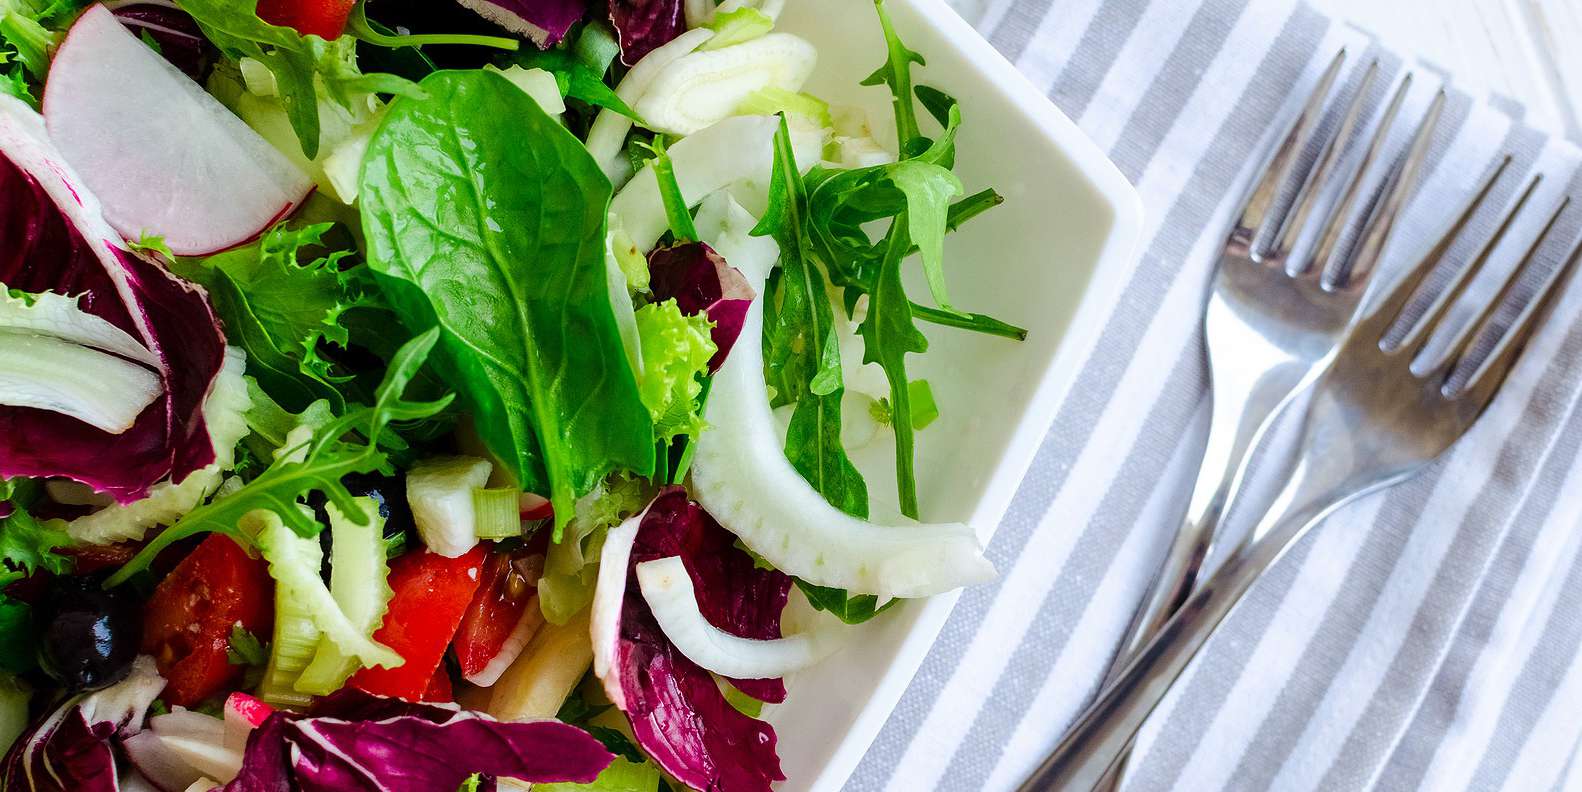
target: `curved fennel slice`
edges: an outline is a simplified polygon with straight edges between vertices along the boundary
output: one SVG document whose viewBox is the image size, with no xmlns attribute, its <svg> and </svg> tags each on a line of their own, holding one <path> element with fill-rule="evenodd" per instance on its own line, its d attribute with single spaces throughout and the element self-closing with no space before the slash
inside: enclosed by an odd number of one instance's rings
<svg viewBox="0 0 1582 792">
<path fill-rule="evenodd" d="M 624 692 L 615 670 L 621 616 L 624 600 L 629 560 L 641 522 L 648 512 L 647 508 L 608 531 L 601 553 L 594 596 L 590 608 L 590 636 L 592 647 L 592 667 L 596 677 L 602 681 L 606 693 L 616 707 L 624 711 L 626 706 Z"/>
<path fill-rule="evenodd" d="M 699 437 L 691 470 L 693 496 L 716 519 L 753 551 L 782 571 L 813 584 L 884 597 L 923 597 L 990 580 L 995 575 L 970 527 L 961 523 L 887 525 L 857 519 L 831 506 L 788 462 L 770 407 L 764 379 L 761 344 L 739 342 L 714 377 L 704 418 L 711 427 Z M 742 339 L 762 337 L 762 299 L 755 300 L 744 321 Z"/>
<path fill-rule="evenodd" d="M 758 679 L 775 678 L 818 663 L 842 647 L 847 633 L 843 625 L 831 618 L 822 618 L 818 627 L 778 639 L 768 640 L 743 638 L 719 629 L 707 621 L 699 607 L 691 578 L 680 556 L 672 556 L 636 564 L 635 570 L 641 593 L 665 636 L 690 660 L 708 671 L 739 679 Z"/>
</svg>

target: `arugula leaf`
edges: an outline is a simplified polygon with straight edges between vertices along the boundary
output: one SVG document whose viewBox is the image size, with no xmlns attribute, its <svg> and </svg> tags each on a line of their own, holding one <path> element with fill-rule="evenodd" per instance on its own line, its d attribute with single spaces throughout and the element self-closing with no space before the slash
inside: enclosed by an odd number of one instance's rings
<svg viewBox="0 0 1582 792">
<path fill-rule="evenodd" d="M 652 422 L 625 354 L 610 303 L 605 257 L 606 221 L 612 186 L 583 144 L 507 79 L 484 71 L 436 72 L 421 83 L 429 99 L 395 101 L 370 143 L 361 178 L 361 214 L 372 266 L 391 305 L 410 328 L 438 327 L 443 331 L 435 365 L 459 391 L 476 419 L 483 441 L 529 491 L 547 492 L 554 507 L 557 542 L 578 498 L 613 470 L 626 469 L 647 477 L 656 466 Z"/>
<path fill-rule="evenodd" d="M 886 43 L 887 62 L 859 84 L 866 86 L 889 85 L 893 95 L 893 105 L 896 122 L 899 147 L 904 156 L 910 151 L 921 134 L 912 99 L 911 64 L 927 65 L 922 55 L 906 47 L 896 32 L 883 0 L 874 0 Z"/>
<path fill-rule="evenodd" d="M 840 444 L 841 401 L 844 394 L 838 340 L 833 331 L 833 310 L 827 298 L 824 277 L 806 247 L 803 231 L 807 210 L 807 192 L 793 155 L 787 123 L 782 115 L 774 143 L 775 155 L 767 208 L 753 235 L 772 235 L 782 248 L 778 273 L 766 288 L 763 344 L 766 380 L 775 390 L 775 404 L 795 403 L 787 434 L 785 452 L 788 460 L 832 505 L 858 517 L 868 516 L 867 485 Z"/>
<path fill-rule="evenodd" d="M 466 45 L 487 47 L 509 51 L 519 50 L 520 42 L 516 39 L 507 37 L 471 34 L 450 33 L 438 34 L 397 34 L 384 31 L 371 24 L 366 15 L 366 0 L 358 0 L 347 18 L 346 33 L 355 38 L 373 45 L 388 48 L 418 47 L 434 45 Z"/>
<path fill-rule="evenodd" d="M 865 342 L 864 363 L 879 363 L 889 381 L 891 409 L 895 415 L 911 415 L 910 394 L 904 359 L 906 353 L 921 353 L 927 350 L 927 340 L 915 326 L 901 277 L 901 264 L 909 245 L 904 212 L 894 223 L 889 232 L 887 251 L 871 293 L 868 313 L 858 330 Z M 912 421 L 893 421 L 896 444 L 896 465 L 900 508 L 903 514 L 918 519 Z"/>
<path fill-rule="evenodd" d="M 893 598 L 880 607 L 875 595 L 851 595 L 845 590 L 815 585 L 796 578 L 796 584 L 816 610 L 828 612 L 846 624 L 858 624 L 868 621 L 901 600 Z"/>
<path fill-rule="evenodd" d="M 595 106 L 609 109 L 631 119 L 638 124 L 644 123 L 642 119 L 604 80 L 604 74 L 608 67 L 607 62 L 602 69 L 570 51 L 558 48 L 542 51 L 534 49 L 521 52 L 516 58 L 517 64 L 530 68 L 540 68 L 554 75 L 563 96 L 579 100 Z"/>
<path fill-rule="evenodd" d="M 943 244 L 947 229 L 948 212 L 951 200 L 963 192 L 962 182 L 952 171 L 939 165 L 914 160 L 898 162 L 888 170 L 887 176 L 906 197 L 909 235 L 920 251 L 924 271 L 932 295 L 941 310 L 951 313 L 959 313 L 950 305 L 943 269 Z"/>
<path fill-rule="evenodd" d="M 673 163 L 663 146 L 655 145 L 651 147 L 653 154 L 651 162 L 672 235 L 677 243 L 697 242 L 699 238 L 687 202 L 681 191 L 674 172 Z"/>
<path fill-rule="evenodd" d="M 1028 332 L 1025 328 L 1010 324 L 984 314 L 947 312 L 942 310 L 914 303 L 910 307 L 915 318 L 937 324 L 1021 341 L 1026 339 Z"/>
<path fill-rule="evenodd" d="M 288 435 L 287 446 L 268 469 L 226 497 L 200 505 L 159 534 L 106 581 L 106 586 L 120 585 L 147 568 L 163 549 L 177 542 L 204 532 L 221 532 L 250 547 L 254 542 L 242 525 L 244 515 L 262 508 L 278 514 L 284 523 L 303 536 L 315 536 L 323 527 L 299 507 L 298 500 L 310 492 L 320 492 L 349 518 L 363 525 L 370 518 L 341 481 L 346 475 L 388 470 L 387 457 L 379 442 L 394 421 L 418 420 L 432 416 L 448 407 L 451 397 L 428 402 L 411 402 L 402 397 L 438 340 L 438 330 L 431 330 L 405 343 L 392 359 L 372 405 L 354 409 L 338 417 L 328 419 L 314 429 L 309 439 L 298 441 Z"/>
</svg>

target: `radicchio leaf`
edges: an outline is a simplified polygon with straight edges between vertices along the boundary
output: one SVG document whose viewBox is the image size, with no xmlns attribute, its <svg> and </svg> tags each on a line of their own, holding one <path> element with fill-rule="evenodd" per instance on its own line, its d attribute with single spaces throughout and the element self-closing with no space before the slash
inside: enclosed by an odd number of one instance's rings
<svg viewBox="0 0 1582 792">
<path fill-rule="evenodd" d="M 586 10 L 586 0 L 457 0 L 464 6 L 506 29 L 527 37 L 543 50 L 562 40 L 569 29 L 582 18 Z"/>
<path fill-rule="evenodd" d="M 508 777 L 534 783 L 591 782 L 615 758 L 599 741 L 580 729 L 556 721 L 500 722 L 481 714 L 443 705 L 419 704 L 349 690 L 320 700 L 309 718 L 276 712 L 249 736 L 241 772 L 222 792 L 421 792 L 456 789 L 476 772 L 485 775 L 479 789 L 493 789 L 493 778 Z M 330 717 L 328 711 L 345 717 Z"/>
<path fill-rule="evenodd" d="M 0 284 L 26 292 L 51 292 L 79 298 L 79 306 L 139 339 L 160 358 L 163 392 L 125 433 L 111 434 L 57 413 L 22 407 L 0 407 L 0 477 L 65 477 L 80 481 L 125 503 L 142 498 L 153 484 L 167 478 L 177 482 L 213 461 L 215 454 L 200 407 L 224 360 L 224 339 L 202 291 L 171 276 L 160 265 L 125 250 L 100 213 L 96 199 L 85 191 L 46 137 L 41 117 L 14 98 L 0 96 L 0 240 Z"/>
<path fill-rule="evenodd" d="M 113 9 L 114 14 L 133 34 L 157 44 L 159 51 L 164 58 L 197 82 L 204 83 L 213 64 L 217 52 L 204 36 L 191 16 L 178 8 L 161 3 L 145 2 L 119 6 Z"/>
<path fill-rule="evenodd" d="M 638 743 L 663 769 L 691 787 L 716 792 L 767 792 L 773 782 L 784 779 L 775 749 L 776 736 L 771 726 L 742 713 L 728 703 L 712 675 L 682 655 L 662 633 L 639 589 L 632 569 L 640 562 L 680 555 L 698 593 L 700 610 L 714 626 L 746 638 L 769 639 L 780 638 L 780 618 L 792 581 L 780 572 L 755 567 L 752 557 L 735 545 L 735 538 L 687 496 L 681 487 L 663 489 L 643 515 L 630 553 L 613 660 L 604 682 L 618 688 L 617 700 L 629 717 Z M 777 679 L 732 682 L 751 695 L 762 694 L 766 700 L 784 700 L 784 688 Z"/>
<path fill-rule="evenodd" d="M 745 277 L 705 242 L 692 242 L 656 249 L 649 255 L 650 287 L 657 302 L 674 298 L 683 314 L 704 313 L 715 325 L 710 334 L 718 350 L 708 363 L 710 372 L 715 371 L 724 361 L 740 333 L 741 327 L 755 294 Z"/>
<path fill-rule="evenodd" d="M 621 61 L 630 67 L 651 51 L 675 38 L 686 30 L 683 0 L 608 0 L 610 21 L 617 34 L 621 49 Z"/>
<path fill-rule="evenodd" d="M 158 674 L 150 657 L 139 657 L 127 679 L 108 688 L 71 698 L 16 739 L 0 765 L 0 789 L 16 792 L 118 792 L 119 786 L 114 752 L 110 741 L 115 735 L 134 733 L 140 728 L 147 709 L 166 682 Z"/>
</svg>

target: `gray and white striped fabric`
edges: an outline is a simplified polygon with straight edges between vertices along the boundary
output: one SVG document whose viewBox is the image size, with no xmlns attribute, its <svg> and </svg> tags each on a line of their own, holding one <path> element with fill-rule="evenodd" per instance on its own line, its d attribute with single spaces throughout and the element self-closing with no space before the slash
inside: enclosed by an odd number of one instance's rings
<svg viewBox="0 0 1582 792">
<path fill-rule="evenodd" d="M 1042 758 L 1090 697 L 1180 518 L 1206 430 L 1208 401 L 1198 313 L 1219 235 L 1251 171 L 1249 161 L 1287 121 L 1335 50 L 1347 46 L 1353 67 L 1376 57 L 1390 80 L 1417 73 L 1404 118 L 1418 117 L 1440 79 L 1431 66 L 1404 63 L 1381 43 L 1294 0 L 956 0 L 963 13 L 1096 141 L 1139 188 L 1147 208 L 1144 251 L 988 551 L 1001 579 L 966 593 L 909 689 L 847 785 L 857 792 L 1009 789 Z M 1142 734 L 1126 783 L 1129 790 L 1582 789 L 1582 555 L 1582 287 L 1570 288 L 1490 413 L 1449 455 L 1413 481 L 1344 508 L 1308 537 L 1257 585 L 1188 672 Z M 1561 196 L 1582 186 L 1578 153 L 1480 98 L 1452 93 L 1422 188 L 1387 254 L 1386 275 L 1418 255 L 1491 163 L 1508 151 L 1515 165 L 1497 185 L 1497 204 L 1514 199 L 1528 173 L 1547 177 L 1479 284 L 1484 289 L 1503 276 Z M 1582 228 L 1582 209 L 1573 206 L 1544 250 L 1543 268 L 1553 267 Z M 1489 234 L 1495 217 L 1480 215 L 1471 235 Z M 1463 240 L 1451 260 L 1465 262 L 1474 244 Z"/>
</svg>

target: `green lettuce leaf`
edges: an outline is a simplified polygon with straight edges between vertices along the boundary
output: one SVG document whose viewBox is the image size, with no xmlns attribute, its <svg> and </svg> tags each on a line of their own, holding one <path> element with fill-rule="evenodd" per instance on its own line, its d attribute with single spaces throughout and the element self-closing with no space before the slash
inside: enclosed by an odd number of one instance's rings
<svg viewBox="0 0 1582 792">
<path fill-rule="evenodd" d="M 700 377 L 706 375 L 709 361 L 717 349 L 710 336 L 711 323 L 704 314 L 682 315 L 675 299 L 646 305 L 635 311 L 645 370 L 639 382 L 639 392 L 653 419 L 656 438 L 667 443 L 678 436 L 696 436 L 704 427 L 699 399 L 703 386 Z"/>
<path fill-rule="evenodd" d="M 623 348 L 610 301 L 605 258 L 606 221 L 612 186 L 581 142 L 507 79 L 484 71 L 436 72 L 421 83 L 429 98 L 396 100 L 370 143 L 361 179 L 361 210 L 372 266 L 395 312 L 413 329 L 437 326 L 443 331 L 435 365 L 459 390 L 487 446 L 529 491 L 546 492 L 554 506 L 557 540 L 578 498 L 615 469 L 648 476 L 656 466 L 652 423 Z"/>
</svg>

